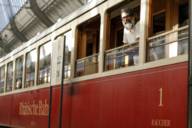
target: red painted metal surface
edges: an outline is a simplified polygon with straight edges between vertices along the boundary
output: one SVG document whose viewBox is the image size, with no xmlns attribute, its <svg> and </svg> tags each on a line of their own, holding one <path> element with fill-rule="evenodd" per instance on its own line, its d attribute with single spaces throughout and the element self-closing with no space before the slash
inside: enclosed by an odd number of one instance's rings
<svg viewBox="0 0 192 128">
<path fill-rule="evenodd" d="M 158 128 L 162 127 L 181 128 L 187 128 L 187 66 L 184 64 L 179 64 L 177 65 L 172 65 L 164 67 L 132 73 L 100 79 L 92 81 L 81 82 L 74 85 L 77 91 L 76 92 L 72 99 L 73 107 L 72 109 L 71 128 L 127 128 L 148 128 L 153 127 Z"/>
<path fill-rule="evenodd" d="M 185 62 L 180 64 L 170 65 L 157 68 L 107 77 L 82 82 L 74 83 L 65 87 L 63 106 L 63 128 L 187 128 L 187 65 Z M 0 97 L 0 124 L 9 124 L 13 126 L 25 128 L 47 128 L 48 118 L 46 114 L 46 106 L 48 103 L 49 88 L 24 93 Z M 59 110 L 59 102 L 60 90 L 58 85 L 53 88 L 53 95 L 51 119 L 51 128 L 57 128 L 58 124 Z M 25 110 L 29 105 L 32 109 L 37 108 L 32 113 Z M 32 107 L 30 105 L 33 105 L 37 107 Z M 36 105 L 42 106 L 44 107 L 38 107 Z"/>
</svg>

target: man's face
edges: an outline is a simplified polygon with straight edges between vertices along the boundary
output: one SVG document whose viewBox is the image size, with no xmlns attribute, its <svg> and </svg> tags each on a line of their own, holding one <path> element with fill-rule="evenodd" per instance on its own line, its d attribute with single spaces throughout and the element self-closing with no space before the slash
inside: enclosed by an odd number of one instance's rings
<svg viewBox="0 0 192 128">
<path fill-rule="evenodd" d="M 124 12 L 121 14 L 121 16 L 123 25 L 128 23 L 132 23 L 132 22 L 134 18 L 133 16 L 128 16 L 128 14 Z"/>
<path fill-rule="evenodd" d="M 125 28 L 129 30 L 131 30 L 133 28 L 134 22 L 134 17 L 132 16 L 128 16 L 128 14 L 124 12 L 122 14 L 121 12 L 122 23 L 124 27 Z"/>
</svg>

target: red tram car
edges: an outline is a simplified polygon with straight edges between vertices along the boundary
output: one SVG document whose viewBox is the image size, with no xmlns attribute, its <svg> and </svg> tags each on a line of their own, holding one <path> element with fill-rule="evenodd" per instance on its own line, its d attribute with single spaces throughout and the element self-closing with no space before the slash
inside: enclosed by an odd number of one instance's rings
<svg viewBox="0 0 192 128">
<path fill-rule="evenodd" d="M 151 0 L 93 0 L 93 1 L 74 12 L 57 23 L 10 53 L 0 59 L 0 127 L 21 128 L 116 128 L 187 128 L 188 124 L 188 36 L 189 38 L 188 30 L 189 26 L 187 22 L 189 20 L 188 11 L 189 1 L 185 0 L 163 0 L 159 1 Z M 122 39 L 123 28 L 120 15 L 120 10 L 126 7 L 132 8 L 140 21 L 140 40 L 131 45 L 123 45 Z M 127 52 L 139 47 L 138 63 L 131 64 Z"/>
</svg>

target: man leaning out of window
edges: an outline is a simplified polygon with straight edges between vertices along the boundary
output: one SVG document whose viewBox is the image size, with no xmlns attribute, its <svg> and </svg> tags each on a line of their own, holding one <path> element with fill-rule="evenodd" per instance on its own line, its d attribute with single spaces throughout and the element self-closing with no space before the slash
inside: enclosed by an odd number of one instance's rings
<svg viewBox="0 0 192 128">
<path fill-rule="evenodd" d="M 133 44 L 139 41 L 140 33 L 140 22 L 136 20 L 136 16 L 134 14 L 133 10 L 128 8 L 124 8 L 126 9 L 122 9 L 121 12 L 122 23 L 124 27 L 123 36 L 123 43 L 126 44 Z M 138 48 L 136 48 L 134 49 L 127 52 L 127 53 L 129 57 L 129 65 L 137 65 L 138 63 Z"/>
</svg>

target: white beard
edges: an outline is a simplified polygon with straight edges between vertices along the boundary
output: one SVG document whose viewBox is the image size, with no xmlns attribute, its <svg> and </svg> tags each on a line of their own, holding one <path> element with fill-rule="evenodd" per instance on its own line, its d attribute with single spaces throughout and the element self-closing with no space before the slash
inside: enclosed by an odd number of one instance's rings
<svg viewBox="0 0 192 128">
<path fill-rule="evenodd" d="M 128 29 L 126 30 L 131 30 L 133 28 L 133 24 L 131 23 L 126 23 L 122 25 L 124 26 L 124 28 Z"/>
</svg>

